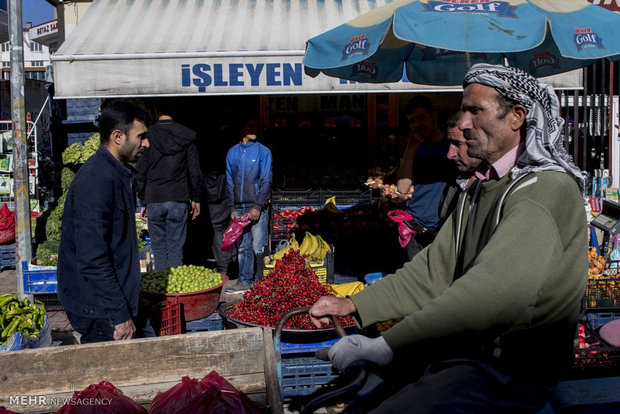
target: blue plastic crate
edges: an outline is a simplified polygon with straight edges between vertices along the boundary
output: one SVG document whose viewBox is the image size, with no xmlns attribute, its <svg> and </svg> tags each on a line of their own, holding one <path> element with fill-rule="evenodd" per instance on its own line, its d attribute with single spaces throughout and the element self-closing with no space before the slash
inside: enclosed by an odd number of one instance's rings
<svg viewBox="0 0 620 414">
<path fill-rule="evenodd" d="M 620 318 L 620 313 L 588 313 L 587 316 L 589 324 L 592 330 L 596 330 L 605 324 L 614 320 Z"/>
<path fill-rule="evenodd" d="M 26 293 L 53 293 L 57 292 L 57 278 L 56 269 L 36 270 L 29 270 L 28 264 L 26 261 L 22 261 L 22 267 L 24 291 Z"/>
<path fill-rule="evenodd" d="M 15 254 L 15 243 L 7 245 L 0 245 L 0 267 L 14 267 L 16 259 Z"/>
<path fill-rule="evenodd" d="M 222 317 L 218 313 L 214 313 L 209 316 L 204 318 L 186 322 L 185 327 L 185 333 L 193 333 L 205 331 L 216 331 L 223 330 L 224 328 Z"/>
<path fill-rule="evenodd" d="M 366 283 L 366 285 L 370 285 L 374 283 L 386 275 L 386 273 L 382 272 L 376 272 L 374 273 L 369 273 L 364 276 L 364 279 Z"/>
<path fill-rule="evenodd" d="M 286 355 L 282 355 L 281 374 L 282 394 L 284 399 L 296 396 L 311 394 L 330 383 L 339 376 L 332 371 L 331 361 L 323 361 L 313 357 L 293 357 Z"/>
<path fill-rule="evenodd" d="M 339 340 L 337 339 L 327 341 L 323 342 L 307 343 L 291 343 L 281 342 L 281 354 L 299 353 L 312 353 L 324 348 L 330 347 Z"/>
</svg>

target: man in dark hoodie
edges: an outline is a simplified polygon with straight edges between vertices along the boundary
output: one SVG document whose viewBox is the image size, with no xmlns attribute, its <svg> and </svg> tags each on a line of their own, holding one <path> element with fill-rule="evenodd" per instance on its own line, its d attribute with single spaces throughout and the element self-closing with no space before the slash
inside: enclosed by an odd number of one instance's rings
<svg viewBox="0 0 620 414">
<path fill-rule="evenodd" d="M 200 213 L 200 197 L 202 182 L 202 177 L 196 145 L 196 132 L 174 121 L 172 117 L 173 111 L 170 100 L 162 100 L 155 102 L 158 121 L 147 130 L 151 146 L 137 164 L 138 175 L 136 179 L 138 196 L 141 202 L 140 217 L 145 223 L 148 217 L 148 230 L 151 238 L 154 264 L 154 269 L 163 269 L 183 265 L 183 246 L 186 239 L 188 215 L 194 220 Z"/>
</svg>

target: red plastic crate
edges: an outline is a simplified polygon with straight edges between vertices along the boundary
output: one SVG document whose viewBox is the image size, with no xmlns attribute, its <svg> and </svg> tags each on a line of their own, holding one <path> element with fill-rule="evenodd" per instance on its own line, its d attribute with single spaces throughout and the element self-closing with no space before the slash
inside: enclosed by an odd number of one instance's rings
<svg viewBox="0 0 620 414">
<path fill-rule="evenodd" d="M 181 308 L 180 303 L 166 302 L 161 302 L 159 305 L 161 317 L 161 322 L 159 330 L 159 336 L 165 336 L 172 335 L 181 334 Z"/>
</svg>

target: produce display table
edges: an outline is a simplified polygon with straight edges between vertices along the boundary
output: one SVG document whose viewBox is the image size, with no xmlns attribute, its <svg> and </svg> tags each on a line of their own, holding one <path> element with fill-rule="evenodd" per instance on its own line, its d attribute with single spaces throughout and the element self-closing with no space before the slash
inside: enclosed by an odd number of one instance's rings
<svg viewBox="0 0 620 414">
<path fill-rule="evenodd" d="M 140 404 L 148 404 L 158 392 L 167 390 L 180 381 L 182 377 L 201 378 L 214 369 L 238 389 L 259 402 L 280 397 L 276 377 L 272 336 L 271 331 L 258 328 L 244 328 L 231 330 L 129 340 L 18 351 L 0 354 L 0 406 L 22 413 L 56 411 L 62 404 L 62 399 L 71 397 L 73 392 L 105 380 L 111 382 L 126 395 Z"/>
</svg>

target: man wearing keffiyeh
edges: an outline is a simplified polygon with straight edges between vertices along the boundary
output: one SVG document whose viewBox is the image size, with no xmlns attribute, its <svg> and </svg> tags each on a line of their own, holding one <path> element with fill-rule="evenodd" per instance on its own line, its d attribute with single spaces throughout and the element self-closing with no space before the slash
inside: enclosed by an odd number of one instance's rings
<svg viewBox="0 0 620 414">
<path fill-rule="evenodd" d="M 472 67 L 465 78 L 459 125 L 467 141 L 468 154 L 483 161 L 476 173 L 478 179 L 461 197 L 455 211 L 441 228 L 434 242 L 401 269 L 346 299 L 321 297 L 309 311 L 315 323 L 327 321 L 326 315 L 353 315 L 362 327 L 386 320 L 404 318 L 376 339 L 354 334 L 343 338 L 330 348 L 329 356 L 335 368 L 344 372 L 353 361 L 364 359 L 389 367 L 392 379 L 397 369 L 405 369 L 409 382 L 388 385 L 386 392 L 397 391 L 370 412 L 455 413 L 536 413 L 547 404 L 557 383 L 572 364 L 577 319 L 587 279 L 587 244 L 585 211 L 580 191 L 584 179 L 562 147 L 561 133 L 563 121 L 559 116 L 559 105 L 553 89 L 519 70 L 495 65 L 479 64 Z M 421 365 L 425 368 L 417 377 L 413 374 Z"/>
</svg>

